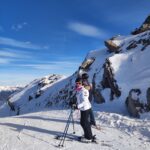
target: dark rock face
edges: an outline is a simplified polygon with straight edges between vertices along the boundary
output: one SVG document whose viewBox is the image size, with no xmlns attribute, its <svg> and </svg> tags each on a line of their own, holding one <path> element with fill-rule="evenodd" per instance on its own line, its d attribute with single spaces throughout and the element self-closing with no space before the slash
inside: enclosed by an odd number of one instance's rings
<svg viewBox="0 0 150 150">
<path fill-rule="evenodd" d="M 137 46 L 141 46 L 140 50 L 141 48 L 141 51 L 144 51 L 150 44 L 150 32 L 148 32 L 146 33 L 144 35 L 144 33 L 141 35 L 140 35 L 138 40 L 136 39 L 129 42 L 126 48 L 126 50 L 130 50 L 139 47 Z M 146 37 L 143 37 L 144 36 Z"/>
<path fill-rule="evenodd" d="M 139 89 L 131 89 L 127 98 L 126 99 L 125 103 L 128 111 L 131 116 L 134 117 L 140 118 L 140 113 L 149 112 L 150 110 L 150 88 L 148 88 L 147 91 L 146 95 L 147 101 L 147 103 L 143 103 L 140 98 L 139 95 L 141 94 L 141 90 Z"/>
<path fill-rule="evenodd" d="M 101 93 L 101 89 L 97 88 L 93 90 L 93 95 L 95 102 L 101 104 L 99 103 L 104 103 L 105 101 L 105 100 Z"/>
<path fill-rule="evenodd" d="M 132 32 L 130 33 L 133 35 L 135 35 L 146 31 L 150 29 L 150 14 L 145 20 L 143 24 L 138 28 L 137 28 Z"/>
<path fill-rule="evenodd" d="M 104 90 L 104 88 L 110 88 L 111 90 L 110 96 L 110 100 L 113 100 L 114 98 L 114 96 L 119 97 L 121 96 L 121 90 L 120 92 L 119 88 L 117 84 L 117 81 L 115 80 L 114 75 L 112 70 L 110 61 L 107 59 L 106 60 L 106 61 L 103 67 L 104 68 L 103 81 L 102 79 L 101 84 Z"/>
<path fill-rule="evenodd" d="M 137 46 L 137 42 L 136 41 L 132 41 L 131 44 L 125 49 L 129 50 L 133 48 L 136 48 Z"/>
<path fill-rule="evenodd" d="M 140 103 L 139 97 L 140 93 L 140 89 L 131 89 L 127 98 L 125 102 L 127 109 L 129 113 L 132 117 L 136 117 L 139 118 L 140 116 L 140 114 L 139 114 L 141 111 L 143 107 L 143 105 L 144 104 Z"/>
<path fill-rule="evenodd" d="M 105 100 L 102 94 L 101 95 L 101 90 L 103 89 L 96 87 L 95 76 L 96 78 L 96 72 L 93 76 L 92 84 L 93 88 L 92 92 L 94 100 L 96 103 L 104 103 L 105 101 Z"/>
</svg>

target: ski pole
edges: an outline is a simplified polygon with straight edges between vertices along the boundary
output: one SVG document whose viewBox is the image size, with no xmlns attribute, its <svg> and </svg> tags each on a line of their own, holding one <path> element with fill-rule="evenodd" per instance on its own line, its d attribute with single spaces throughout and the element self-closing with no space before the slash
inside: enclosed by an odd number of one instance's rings
<svg viewBox="0 0 150 150">
<path fill-rule="evenodd" d="M 62 144 L 63 147 L 65 140 L 67 134 L 68 128 L 69 130 L 69 125 L 71 121 L 71 119 L 70 117 L 70 121 L 69 121 L 67 129 L 65 134 L 64 137 Z M 74 112 L 71 112 L 71 116 L 72 114 Z"/>
<path fill-rule="evenodd" d="M 71 121 L 72 109 L 71 112 L 69 116 L 64 130 L 62 138 L 58 146 L 60 147 L 61 145 L 63 147 L 66 136 L 69 126 L 69 125 Z"/>
<path fill-rule="evenodd" d="M 61 147 L 59 146 L 63 146 L 63 144 L 61 144 L 65 136 L 68 129 L 70 119 L 71 115 L 72 114 L 70 114 L 67 121 L 64 131 L 62 137 L 58 146 Z"/>
<path fill-rule="evenodd" d="M 75 134 L 75 127 L 74 123 L 73 112 L 72 114 L 72 120 L 73 130 L 73 134 Z"/>
</svg>

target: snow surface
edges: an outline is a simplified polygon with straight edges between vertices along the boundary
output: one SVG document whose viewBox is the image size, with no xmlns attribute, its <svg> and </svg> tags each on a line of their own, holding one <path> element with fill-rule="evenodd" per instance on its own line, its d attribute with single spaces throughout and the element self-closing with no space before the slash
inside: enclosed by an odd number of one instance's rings
<svg viewBox="0 0 150 150">
<path fill-rule="evenodd" d="M 71 110 L 65 110 L 54 108 L 56 109 L 47 110 L 35 113 L 31 113 L 29 114 L 12 117 L 0 118 L 0 150 L 53 150 L 57 149 L 78 150 L 76 149 L 85 150 L 118 150 L 149 150 L 150 144 L 150 114 L 143 116 L 143 119 L 135 119 L 131 118 L 121 115 L 113 113 L 102 112 L 101 110 L 95 112 L 97 124 L 100 124 L 102 129 L 101 131 L 92 128 L 93 134 L 96 134 L 97 140 L 99 144 L 88 143 L 82 143 L 72 139 L 72 138 L 76 139 L 78 135 L 79 136 L 83 135 L 82 129 L 79 123 L 79 118 L 80 114 L 77 110 L 74 112 L 75 128 L 75 134 L 73 134 L 73 128 L 72 124 L 70 124 L 66 140 L 62 149 L 57 147 L 60 141 L 55 139 L 55 136 L 62 135 L 69 115 Z"/>
</svg>

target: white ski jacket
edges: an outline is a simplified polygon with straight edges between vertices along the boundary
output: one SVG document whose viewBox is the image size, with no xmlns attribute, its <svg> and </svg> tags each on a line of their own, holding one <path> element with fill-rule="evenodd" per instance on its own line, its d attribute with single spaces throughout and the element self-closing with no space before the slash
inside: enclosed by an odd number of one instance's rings
<svg viewBox="0 0 150 150">
<path fill-rule="evenodd" d="M 91 108 L 91 103 L 89 101 L 89 91 L 83 87 L 82 87 L 80 91 L 77 91 L 76 95 L 77 99 L 78 109 L 81 109 L 79 110 L 83 111 L 87 110 Z"/>
</svg>

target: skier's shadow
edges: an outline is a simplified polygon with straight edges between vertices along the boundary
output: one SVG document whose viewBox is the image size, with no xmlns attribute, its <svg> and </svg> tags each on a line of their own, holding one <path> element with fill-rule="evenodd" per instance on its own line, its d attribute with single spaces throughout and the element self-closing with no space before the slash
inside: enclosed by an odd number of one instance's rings
<svg viewBox="0 0 150 150">
<path fill-rule="evenodd" d="M 62 131 L 58 132 L 60 131 L 49 130 L 33 126 L 24 125 L 20 124 L 10 123 L 0 123 L 1 126 L 8 126 L 14 129 L 11 129 L 18 132 L 20 132 L 25 129 L 26 130 L 28 130 L 42 133 L 49 134 L 56 136 L 64 134 L 63 133 L 63 131 L 61 132 Z M 34 119 L 46 121 L 50 121 L 63 123 L 67 123 L 67 120 L 63 119 L 55 118 L 46 118 L 38 116 L 21 116 L 17 117 L 14 118 L 18 118 L 29 119 Z M 78 124 L 80 123 L 76 121 L 73 123 Z M 70 123 L 72 124 L 72 120 Z"/>
<path fill-rule="evenodd" d="M 56 135 L 60 134 L 62 133 L 58 131 L 54 131 L 40 128 L 37 127 L 24 125 L 12 123 L 0 123 L 1 126 L 8 126 L 12 128 L 13 128 L 13 130 L 20 132 L 25 129 L 26 130 L 28 130 L 38 132 L 49 134 Z"/>
<path fill-rule="evenodd" d="M 32 133 L 30 135 L 29 133 L 24 131 L 25 132 L 21 132 L 24 130 L 28 130 L 42 133 L 54 135 L 54 139 L 55 138 L 58 136 L 61 136 L 59 137 L 63 136 L 63 132 L 62 131 L 58 132 L 60 131 L 55 131 L 39 128 L 37 127 L 24 125 L 12 123 L 0 123 L 0 126 L 6 126 L 11 127 L 11 130 L 18 132 L 31 137 L 34 138 L 38 139 L 38 140 L 48 143 L 50 142 L 44 140 L 41 138 L 33 136 Z M 69 133 L 67 133 L 66 138 L 68 138 L 68 140 L 75 140 L 77 136 L 77 135 Z"/>
<path fill-rule="evenodd" d="M 55 118 L 48 118 L 37 116 L 20 116 L 16 118 L 30 119 L 40 120 L 47 121 L 51 121 L 55 122 L 66 123 L 67 121 L 67 120 Z M 74 122 L 77 124 L 79 124 L 79 122 L 75 120 Z"/>
</svg>

